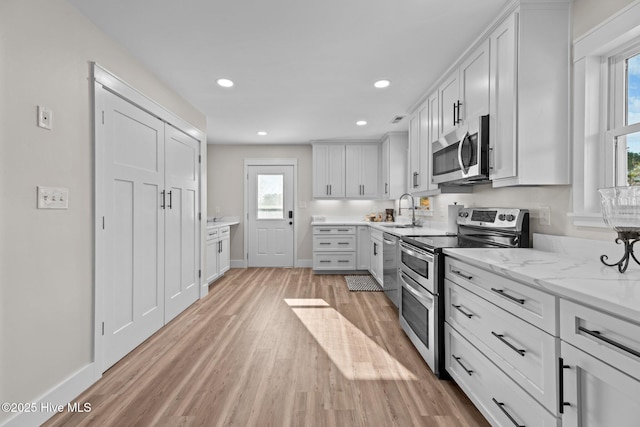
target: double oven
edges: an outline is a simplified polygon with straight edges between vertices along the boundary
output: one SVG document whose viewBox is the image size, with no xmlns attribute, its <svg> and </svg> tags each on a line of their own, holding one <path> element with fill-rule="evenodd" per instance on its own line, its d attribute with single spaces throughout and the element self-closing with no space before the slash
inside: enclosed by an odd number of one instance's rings
<svg viewBox="0 0 640 427">
<path fill-rule="evenodd" d="M 444 248 L 454 248 L 503 247 L 508 248 L 529 247 L 529 211 L 518 209 L 488 208 L 465 208 L 460 210 L 457 220 L 458 228 L 458 236 L 403 236 L 400 245 L 400 264 L 398 272 L 400 289 L 399 314 L 401 326 L 417 350 L 435 374 L 442 378 L 446 377 L 444 366 L 444 307 L 442 299 L 444 295 Z"/>
</svg>

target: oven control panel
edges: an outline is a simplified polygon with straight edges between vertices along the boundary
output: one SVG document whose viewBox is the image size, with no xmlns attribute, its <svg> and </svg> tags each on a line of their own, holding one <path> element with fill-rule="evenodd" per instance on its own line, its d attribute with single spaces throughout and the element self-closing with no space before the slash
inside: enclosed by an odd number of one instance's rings
<svg viewBox="0 0 640 427">
<path fill-rule="evenodd" d="M 459 211 L 457 221 L 458 225 L 476 226 L 488 228 L 521 228 L 523 219 L 528 216 L 528 210 L 509 208 L 463 208 Z"/>
</svg>

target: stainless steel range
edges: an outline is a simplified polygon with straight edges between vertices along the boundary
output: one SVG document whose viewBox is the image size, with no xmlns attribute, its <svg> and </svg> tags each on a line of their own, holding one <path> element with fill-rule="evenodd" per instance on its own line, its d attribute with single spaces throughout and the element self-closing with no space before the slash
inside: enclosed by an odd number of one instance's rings
<svg viewBox="0 0 640 427">
<path fill-rule="evenodd" d="M 448 236 L 403 236 L 400 245 L 400 266 L 399 270 L 400 292 L 399 314 L 401 326 L 423 358 L 438 377 L 446 376 L 444 368 L 443 346 L 444 310 L 439 298 L 443 297 L 444 281 L 444 261 L 443 248 L 460 248 L 499 247 L 508 248 L 529 247 L 529 214 L 527 210 L 498 208 L 462 208 L 457 216 L 458 235 L 454 237 Z"/>
</svg>

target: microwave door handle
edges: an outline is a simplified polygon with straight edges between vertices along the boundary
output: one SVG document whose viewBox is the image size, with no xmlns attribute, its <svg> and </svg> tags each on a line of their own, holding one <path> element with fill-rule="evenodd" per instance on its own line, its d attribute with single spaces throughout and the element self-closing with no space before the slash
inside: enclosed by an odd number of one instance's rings
<svg viewBox="0 0 640 427">
<path fill-rule="evenodd" d="M 464 176 L 466 176 L 469 170 L 468 166 L 464 164 L 462 157 L 462 153 L 463 147 L 465 143 L 470 143 L 469 139 L 469 134 L 470 133 L 466 132 L 463 137 L 460 141 L 458 145 L 458 159 L 460 167 L 461 170 Z"/>
</svg>

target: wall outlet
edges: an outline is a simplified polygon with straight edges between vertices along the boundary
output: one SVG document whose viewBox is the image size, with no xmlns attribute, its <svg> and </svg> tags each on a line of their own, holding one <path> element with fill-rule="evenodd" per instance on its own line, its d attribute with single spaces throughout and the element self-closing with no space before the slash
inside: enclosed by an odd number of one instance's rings
<svg viewBox="0 0 640 427">
<path fill-rule="evenodd" d="M 221 210 L 219 206 L 216 206 L 215 209 L 215 213 L 220 213 Z"/>
<path fill-rule="evenodd" d="M 37 209 L 68 209 L 68 200 L 69 192 L 68 188 L 37 186 Z"/>
<path fill-rule="evenodd" d="M 547 226 L 551 225 L 551 222 L 550 207 L 546 206 L 541 206 L 539 209 L 539 225 L 547 225 Z"/>
<path fill-rule="evenodd" d="M 52 113 L 51 109 L 41 106 L 37 106 L 38 117 L 38 121 L 37 125 L 42 128 L 52 130 Z"/>
</svg>

